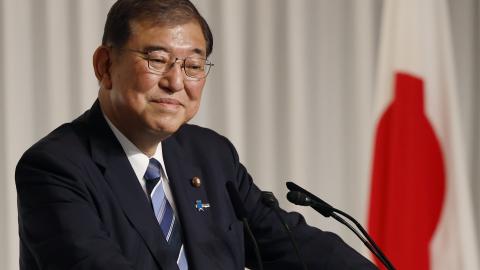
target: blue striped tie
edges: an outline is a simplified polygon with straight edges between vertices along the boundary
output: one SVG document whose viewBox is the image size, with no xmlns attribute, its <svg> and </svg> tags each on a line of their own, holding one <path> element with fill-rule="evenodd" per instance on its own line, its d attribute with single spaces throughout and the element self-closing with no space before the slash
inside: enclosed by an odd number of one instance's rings
<svg viewBox="0 0 480 270">
<path fill-rule="evenodd" d="M 179 225 L 176 221 L 173 209 L 165 195 L 161 178 L 161 173 L 162 167 L 158 160 L 151 158 L 146 172 L 144 176 L 146 184 L 147 191 L 150 197 L 154 212 L 166 240 L 173 252 L 178 255 L 177 260 L 177 264 L 180 270 L 188 270 L 188 265 L 182 241 L 181 233 Z"/>
</svg>

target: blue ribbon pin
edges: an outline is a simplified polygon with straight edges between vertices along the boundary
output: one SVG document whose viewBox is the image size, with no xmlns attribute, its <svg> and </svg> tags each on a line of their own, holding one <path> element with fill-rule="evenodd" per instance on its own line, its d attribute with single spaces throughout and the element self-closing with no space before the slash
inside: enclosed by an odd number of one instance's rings
<svg viewBox="0 0 480 270">
<path fill-rule="evenodd" d="M 198 211 L 202 211 L 206 210 L 203 208 L 209 208 L 210 206 L 210 204 L 208 203 L 202 203 L 202 201 L 200 200 L 196 200 L 195 207 L 196 207 Z"/>
</svg>

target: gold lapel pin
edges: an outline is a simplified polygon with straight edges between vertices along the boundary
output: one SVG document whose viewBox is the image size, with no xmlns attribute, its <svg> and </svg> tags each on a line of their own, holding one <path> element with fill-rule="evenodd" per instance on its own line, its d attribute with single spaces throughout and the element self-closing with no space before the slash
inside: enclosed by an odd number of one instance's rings
<svg viewBox="0 0 480 270">
<path fill-rule="evenodd" d="M 199 188 L 200 188 L 201 184 L 201 179 L 198 177 L 196 176 L 192 178 L 191 183 L 194 187 Z"/>
</svg>

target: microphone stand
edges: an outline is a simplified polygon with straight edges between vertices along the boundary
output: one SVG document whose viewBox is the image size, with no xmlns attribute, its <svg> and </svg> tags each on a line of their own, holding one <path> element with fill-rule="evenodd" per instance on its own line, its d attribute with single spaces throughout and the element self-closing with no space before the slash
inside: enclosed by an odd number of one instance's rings
<svg viewBox="0 0 480 270">
<path fill-rule="evenodd" d="M 326 217 L 330 217 L 331 216 L 338 221 L 346 226 L 359 237 L 359 238 L 376 257 L 385 265 L 387 269 L 391 270 L 395 270 L 393 265 L 384 254 L 378 246 L 361 225 L 361 224 L 348 214 L 340 210 L 335 208 L 316 196 L 307 191 L 299 186 L 292 182 L 287 182 L 287 187 L 290 191 L 289 194 L 298 193 L 297 196 L 302 195 L 311 200 L 306 204 L 314 208 L 318 212 Z M 342 215 L 351 221 L 360 231 L 365 237 L 362 237 L 358 231 L 342 218 L 335 213 Z M 290 195 L 289 197 L 287 193 L 287 197 L 290 202 L 297 204 L 297 202 L 292 201 Z"/>
<path fill-rule="evenodd" d="M 358 222 L 354 218 L 342 211 L 336 208 L 332 208 L 332 213 L 329 215 L 336 220 L 343 224 L 351 230 L 364 244 L 389 270 L 396 270 L 386 257 L 373 240 Z M 356 225 L 357 228 L 359 228 L 362 234 L 361 234 L 349 223 L 340 216 L 336 213 L 338 213 L 344 216 Z M 317 202 L 313 201 L 311 207 L 322 215 L 322 210 L 318 210 L 319 207 Z M 324 207 L 323 205 L 320 207 Z"/>
</svg>

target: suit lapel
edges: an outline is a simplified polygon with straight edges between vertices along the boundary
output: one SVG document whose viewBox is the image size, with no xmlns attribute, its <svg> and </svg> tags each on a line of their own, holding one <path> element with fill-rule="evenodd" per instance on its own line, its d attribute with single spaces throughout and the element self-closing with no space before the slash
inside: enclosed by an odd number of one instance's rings
<svg viewBox="0 0 480 270">
<path fill-rule="evenodd" d="M 211 257 L 208 252 L 197 248 L 195 244 L 198 238 L 205 233 L 211 233 L 207 230 L 211 227 L 211 208 L 205 208 L 203 211 L 196 208 L 196 203 L 198 199 L 205 203 L 209 203 L 205 186 L 204 181 L 208 181 L 204 177 L 199 167 L 195 165 L 191 157 L 186 156 L 182 147 L 174 135 L 162 142 L 162 149 L 167 172 L 174 197 L 184 236 L 184 242 L 189 260 L 190 269 L 198 269 L 193 266 L 203 265 L 204 267 L 208 265 L 209 269 L 223 269 L 217 265 L 212 265 L 212 263 L 216 263 L 216 259 Z M 192 183 L 193 177 L 199 177 L 202 182 L 201 187 L 195 187 Z"/>
<path fill-rule="evenodd" d="M 167 269 L 169 262 L 167 261 L 168 247 L 150 205 L 120 144 L 105 120 L 97 100 L 92 107 L 87 120 L 91 145 L 92 158 L 103 171 L 105 179 L 116 197 L 126 216 L 146 244 L 160 268 Z M 196 201 L 200 200 L 204 203 L 209 203 L 204 182 L 209 180 L 204 178 L 199 167 L 195 165 L 191 157 L 185 155 L 183 147 L 176 139 L 174 134 L 162 143 L 165 165 L 181 224 L 189 263 L 189 268 L 193 270 L 200 270 L 196 266 L 208 267 L 208 269 L 223 269 L 207 250 L 195 248 L 195 244 L 200 237 L 204 239 L 204 233 L 210 233 L 212 220 L 210 207 L 200 211 L 195 207 Z M 194 187 L 191 181 L 194 176 L 201 178 L 202 184 L 200 188 Z"/>
<path fill-rule="evenodd" d="M 104 173 L 105 179 L 110 186 L 125 214 L 145 242 L 159 266 L 167 266 L 166 257 L 161 255 L 168 254 L 167 245 L 149 203 L 125 154 L 121 146 L 103 117 L 98 101 L 92 106 L 88 122 L 90 126 L 89 132 L 90 136 L 92 158 L 98 165 L 104 169 Z"/>
</svg>

